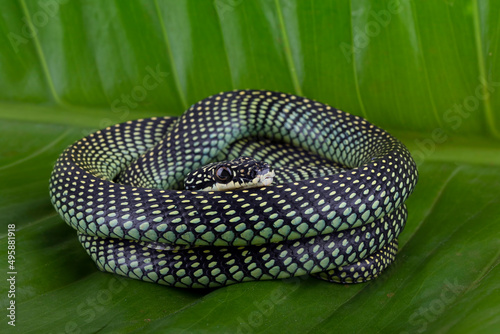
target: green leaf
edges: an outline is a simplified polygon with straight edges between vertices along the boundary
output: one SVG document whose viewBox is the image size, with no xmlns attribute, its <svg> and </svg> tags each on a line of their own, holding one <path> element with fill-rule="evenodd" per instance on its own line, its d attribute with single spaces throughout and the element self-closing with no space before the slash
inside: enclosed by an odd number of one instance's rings
<svg viewBox="0 0 500 334">
<path fill-rule="evenodd" d="M 218 0 L 212 1 L 132 1 L 0 0 L 0 133 L 0 213 L 1 221 L 0 240 L 4 277 L 10 277 L 7 259 L 9 224 L 16 224 L 15 299 L 8 296 L 11 286 L 5 279 L 0 286 L 0 306 L 4 313 L 1 327 L 22 333 L 159 332 L 295 333 L 366 332 L 403 333 L 439 332 L 462 333 L 496 333 L 500 327 L 500 54 L 500 4 L 493 0 L 379 1 Z M 74 231 L 66 225 L 50 205 L 47 182 L 56 158 L 67 145 L 95 130 L 118 122 L 156 115 L 179 115 L 193 103 L 219 91 L 246 88 L 279 90 L 306 96 L 364 117 L 398 136 L 410 149 L 419 165 L 420 181 L 408 202 L 409 216 L 396 262 L 377 280 L 361 285 L 337 285 L 306 277 L 277 281 L 246 283 L 213 290 L 183 290 L 136 281 L 99 272 L 79 244 Z M 9 300 L 16 300 L 16 327 L 8 326 Z"/>
</svg>

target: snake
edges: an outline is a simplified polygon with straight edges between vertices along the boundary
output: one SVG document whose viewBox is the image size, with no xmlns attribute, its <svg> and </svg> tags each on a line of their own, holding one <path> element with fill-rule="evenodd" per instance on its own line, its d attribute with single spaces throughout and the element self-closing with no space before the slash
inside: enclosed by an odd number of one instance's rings
<svg viewBox="0 0 500 334">
<path fill-rule="evenodd" d="M 408 215 L 405 203 L 418 181 L 417 165 L 405 145 L 387 132 L 360 117 L 307 98 L 279 92 L 260 90 L 239 90 L 216 94 L 195 103 L 179 117 L 165 116 L 127 121 L 95 132 L 77 141 L 65 149 L 56 161 L 49 182 L 50 199 L 55 209 L 66 223 L 77 231 L 79 241 L 100 270 L 139 280 L 183 288 L 214 288 L 242 282 L 279 279 L 307 275 L 338 283 L 360 283 L 375 278 L 393 262 L 398 249 L 397 240 L 405 225 Z M 242 177 L 243 173 L 251 175 L 245 182 Z"/>
</svg>

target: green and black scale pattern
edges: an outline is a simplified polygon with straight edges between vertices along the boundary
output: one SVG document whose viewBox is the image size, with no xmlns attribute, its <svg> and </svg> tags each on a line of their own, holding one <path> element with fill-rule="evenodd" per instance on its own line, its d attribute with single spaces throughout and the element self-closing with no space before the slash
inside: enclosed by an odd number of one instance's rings
<svg viewBox="0 0 500 334">
<path fill-rule="evenodd" d="M 101 269 L 137 279 L 182 287 L 214 287 L 252 280 L 283 278 L 311 273 L 325 279 L 343 282 L 361 282 L 379 274 L 394 258 L 397 247 L 396 239 L 403 228 L 407 215 L 404 203 L 416 184 L 418 176 L 416 166 L 407 149 L 395 138 L 361 118 L 301 97 L 268 91 L 235 91 L 212 96 L 194 105 L 180 118 L 154 118 L 127 122 L 94 133 L 67 148 L 56 163 L 50 182 L 50 194 L 54 206 L 67 223 L 78 231 L 83 246 Z M 254 152 L 260 159 L 283 168 L 282 183 L 269 187 L 221 192 L 186 191 L 181 189 L 184 175 L 211 162 Z M 309 175 L 307 165 L 315 177 L 297 181 L 304 175 Z M 293 165 L 303 167 L 303 172 L 293 172 Z M 331 164 L 327 169 L 321 162 L 325 160 Z M 337 169 L 327 175 L 328 168 Z"/>
</svg>

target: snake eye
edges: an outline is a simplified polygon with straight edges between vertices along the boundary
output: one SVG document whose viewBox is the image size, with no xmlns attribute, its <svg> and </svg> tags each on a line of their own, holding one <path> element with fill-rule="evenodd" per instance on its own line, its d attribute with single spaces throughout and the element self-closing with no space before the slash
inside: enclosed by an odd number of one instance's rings
<svg viewBox="0 0 500 334">
<path fill-rule="evenodd" d="M 233 173 L 231 169 L 229 167 L 225 166 L 220 166 L 222 167 L 218 167 L 215 173 L 215 178 L 217 182 L 225 184 L 230 182 L 233 178 Z"/>
</svg>

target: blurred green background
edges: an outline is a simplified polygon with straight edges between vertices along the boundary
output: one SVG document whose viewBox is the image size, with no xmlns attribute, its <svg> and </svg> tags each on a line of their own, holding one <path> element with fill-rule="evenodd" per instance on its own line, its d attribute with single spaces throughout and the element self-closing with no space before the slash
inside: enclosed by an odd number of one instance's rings
<svg viewBox="0 0 500 334">
<path fill-rule="evenodd" d="M 137 332 L 275 333 L 286 332 L 409 333 L 436 332 L 468 333 L 496 333 L 500 327 L 500 49 L 500 2 L 492 0 L 378 1 L 233 0 L 145 1 L 0 0 L 0 251 L 5 279 L 7 275 L 7 224 L 16 224 L 16 327 L 8 326 L 9 284 L 0 283 L 0 305 L 4 313 L 0 328 L 25 333 L 108 333 Z M 55 160 L 66 146 L 94 130 L 127 120 L 158 115 L 179 115 L 190 105 L 207 96 L 222 91 L 247 88 L 276 90 L 305 96 L 361 116 L 393 133 L 409 147 L 419 166 L 420 180 L 408 204 L 409 220 L 400 240 L 400 252 L 395 263 L 378 279 L 367 284 L 346 286 L 331 284 L 311 278 L 241 284 L 215 290 L 183 290 L 140 282 L 99 272 L 76 239 L 76 235 L 53 210 L 48 197 L 48 179 Z"/>
</svg>

